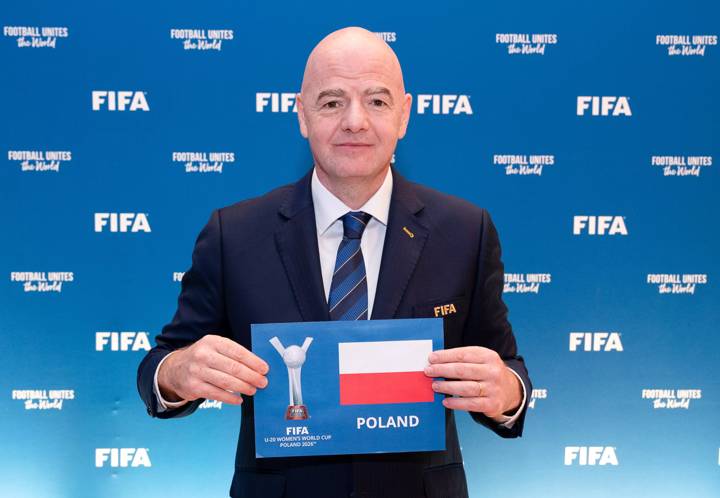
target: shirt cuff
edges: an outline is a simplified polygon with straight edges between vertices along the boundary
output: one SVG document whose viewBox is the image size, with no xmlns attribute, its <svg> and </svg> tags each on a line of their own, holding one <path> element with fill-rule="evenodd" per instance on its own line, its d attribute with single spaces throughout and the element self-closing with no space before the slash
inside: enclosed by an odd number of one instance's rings
<svg viewBox="0 0 720 498">
<path fill-rule="evenodd" d="M 168 354 L 159 362 L 154 374 L 153 385 L 154 392 L 158 400 L 157 409 L 158 412 L 162 412 L 179 407 L 184 405 L 189 401 L 185 400 L 174 402 L 167 401 L 161 396 L 160 391 L 158 384 L 158 373 L 163 362 L 173 354 L 176 352 L 174 351 Z"/>
<path fill-rule="evenodd" d="M 510 416 L 506 415 L 502 415 L 492 418 L 501 425 L 508 429 L 511 429 L 522 412 L 524 408 L 526 403 L 527 395 L 526 388 L 522 379 L 513 369 L 507 367 L 518 379 L 522 387 L 523 393 L 523 397 L 522 401 L 520 405 L 514 414 Z"/>
</svg>

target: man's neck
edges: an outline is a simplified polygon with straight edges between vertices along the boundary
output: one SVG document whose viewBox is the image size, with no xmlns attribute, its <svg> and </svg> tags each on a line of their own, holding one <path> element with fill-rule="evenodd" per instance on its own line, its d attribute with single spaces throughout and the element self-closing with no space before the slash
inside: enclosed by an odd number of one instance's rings
<svg viewBox="0 0 720 498">
<path fill-rule="evenodd" d="M 374 177 L 355 177 L 336 179 L 332 179 L 319 168 L 315 168 L 318 179 L 326 189 L 351 209 L 356 210 L 363 206 L 378 190 L 382 185 L 387 175 L 389 165 Z"/>
</svg>

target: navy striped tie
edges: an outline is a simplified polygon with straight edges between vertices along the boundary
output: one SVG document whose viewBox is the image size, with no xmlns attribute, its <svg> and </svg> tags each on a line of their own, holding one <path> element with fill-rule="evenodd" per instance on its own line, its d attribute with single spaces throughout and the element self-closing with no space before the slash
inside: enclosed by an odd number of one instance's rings
<svg viewBox="0 0 720 498">
<path fill-rule="evenodd" d="M 365 265 L 360 245 L 363 231 L 372 217 L 364 212 L 349 212 L 341 218 L 343 222 L 344 235 L 338 249 L 329 298 L 330 320 L 362 320 L 368 318 L 368 296 Z"/>
</svg>

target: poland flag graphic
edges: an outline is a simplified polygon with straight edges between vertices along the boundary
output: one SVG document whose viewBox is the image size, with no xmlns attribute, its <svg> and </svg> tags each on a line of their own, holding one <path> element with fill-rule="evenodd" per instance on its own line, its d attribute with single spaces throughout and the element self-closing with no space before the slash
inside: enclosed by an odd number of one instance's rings
<svg viewBox="0 0 720 498">
<path fill-rule="evenodd" d="M 387 341 L 339 343 L 340 405 L 433 402 L 434 394 L 431 385 L 433 380 L 424 374 L 424 368 L 428 363 L 427 359 L 432 350 L 432 340 L 405 340 L 401 341 Z"/>
</svg>

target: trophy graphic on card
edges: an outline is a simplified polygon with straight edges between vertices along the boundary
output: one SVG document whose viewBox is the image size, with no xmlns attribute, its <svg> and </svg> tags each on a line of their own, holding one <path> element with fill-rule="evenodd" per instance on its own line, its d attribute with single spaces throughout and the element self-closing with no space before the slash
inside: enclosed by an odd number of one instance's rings
<svg viewBox="0 0 720 498">
<path fill-rule="evenodd" d="M 269 341 L 283 359 L 288 371 L 289 393 L 289 403 L 285 415 L 285 420 L 305 420 L 309 418 L 307 407 L 303 404 L 301 384 L 301 369 L 306 359 L 306 354 L 309 347 L 313 340 L 313 337 L 306 337 L 302 346 L 292 345 L 285 348 L 277 337 L 273 337 Z"/>
</svg>

